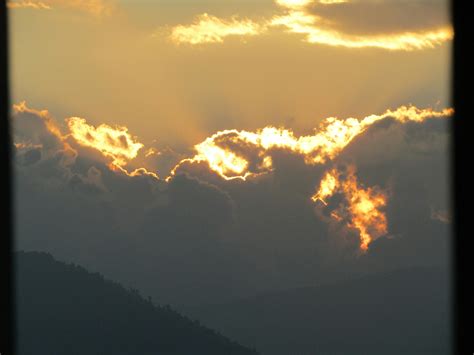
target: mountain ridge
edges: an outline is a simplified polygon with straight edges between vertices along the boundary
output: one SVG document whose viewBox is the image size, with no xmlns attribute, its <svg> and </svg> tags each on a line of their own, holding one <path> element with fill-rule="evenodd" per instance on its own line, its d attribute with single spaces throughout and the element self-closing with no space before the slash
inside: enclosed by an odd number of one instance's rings
<svg viewBox="0 0 474 355">
<path fill-rule="evenodd" d="M 52 255 L 45 253 L 20 251 L 15 253 L 17 328 L 18 355 L 37 354 L 118 354 L 123 355 L 134 354 L 144 354 L 176 355 L 180 354 L 227 355 L 256 355 L 256 351 L 242 346 L 211 329 L 205 327 L 173 310 L 168 306 L 158 306 L 143 298 L 136 289 L 127 289 L 118 283 L 106 279 L 98 273 L 92 273 L 80 266 L 56 261 Z"/>
<path fill-rule="evenodd" d="M 266 293 L 227 304 L 183 309 L 183 313 L 199 318 L 205 324 L 219 330 L 225 334 L 248 346 L 254 346 L 265 355 L 316 354 L 394 354 L 401 353 L 417 355 L 426 354 L 448 354 L 450 346 L 450 287 L 448 271 L 440 267 L 412 267 L 355 277 L 352 279 L 283 291 Z"/>
</svg>

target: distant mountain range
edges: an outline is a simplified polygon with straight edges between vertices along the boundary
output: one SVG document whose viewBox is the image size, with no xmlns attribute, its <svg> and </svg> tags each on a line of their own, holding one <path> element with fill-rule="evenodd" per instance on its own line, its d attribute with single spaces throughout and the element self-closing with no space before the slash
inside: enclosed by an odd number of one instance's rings
<svg viewBox="0 0 474 355">
<path fill-rule="evenodd" d="M 116 283 L 106 280 L 100 275 L 91 273 L 79 266 L 65 264 L 57 261 L 50 254 L 31 252 L 16 252 L 17 289 L 16 294 L 18 355 L 25 355 L 140 355 L 256 355 L 256 351 L 244 347 L 208 328 L 179 314 L 169 307 L 156 306 L 149 300 L 144 299 L 136 290 L 128 290 Z"/>
<path fill-rule="evenodd" d="M 267 294 L 227 304 L 188 308 L 185 313 L 200 320 L 205 324 L 216 329 L 247 346 L 254 346 L 264 355 L 393 355 L 398 354 L 425 355 L 451 354 L 450 294 L 451 290 L 449 274 L 446 270 L 439 268 L 411 268 L 390 272 L 373 274 L 345 281 Z"/>
<path fill-rule="evenodd" d="M 106 280 L 99 274 L 90 272 L 79 266 L 58 262 L 50 254 L 31 252 L 17 252 L 16 256 L 17 290 L 17 338 L 19 355 L 73 355 L 77 354 L 160 355 L 255 355 L 258 351 L 265 355 L 429 355 L 450 354 L 451 327 L 450 280 L 447 270 L 439 268 L 413 268 L 369 275 L 321 285 L 259 295 L 252 298 L 225 304 L 191 307 L 181 310 L 193 319 L 200 319 L 204 325 L 179 314 L 168 306 L 157 306 L 141 296 L 137 290 L 128 290 L 114 282 Z"/>
</svg>

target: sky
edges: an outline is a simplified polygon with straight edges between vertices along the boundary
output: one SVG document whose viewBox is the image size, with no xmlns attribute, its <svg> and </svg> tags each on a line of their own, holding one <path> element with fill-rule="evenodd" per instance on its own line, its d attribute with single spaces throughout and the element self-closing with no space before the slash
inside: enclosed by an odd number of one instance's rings
<svg viewBox="0 0 474 355">
<path fill-rule="evenodd" d="M 49 251 L 62 260 L 73 261 L 141 290 L 169 304 L 201 304 L 226 300 L 269 290 L 286 289 L 331 280 L 347 273 L 372 272 L 416 265 L 448 266 L 450 253 L 449 124 L 454 112 L 450 100 L 452 28 L 446 0 L 307 0 L 217 1 L 9 0 L 12 118 L 15 152 L 17 249 Z"/>
</svg>

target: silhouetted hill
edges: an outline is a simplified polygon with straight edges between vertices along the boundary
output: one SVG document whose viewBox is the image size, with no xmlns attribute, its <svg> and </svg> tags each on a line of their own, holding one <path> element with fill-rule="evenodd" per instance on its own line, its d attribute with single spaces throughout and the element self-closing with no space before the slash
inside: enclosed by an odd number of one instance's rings
<svg viewBox="0 0 474 355">
<path fill-rule="evenodd" d="M 137 291 L 127 290 L 118 284 L 105 280 L 100 274 L 93 274 L 78 266 L 65 264 L 55 260 L 49 254 L 30 252 L 16 252 L 18 335 L 19 355 L 43 355 L 106 354 L 160 355 L 191 354 L 214 355 L 248 355 L 257 353 L 245 348 L 219 334 L 184 317 L 167 307 L 158 307 L 141 297 Z"/>
<path fill-rule="evenodd" d="M 440 269 L 414 268 L 361 277 L 357 279 L 263 295 L 229 304 L 193 308 L 186 310 L 187 314 L 198 318 L 205 324 L 219 330 L 227 336 L 231 336 L 242 344 L 254 346 L 263 354 L 274 355 L 311 355 L 326 354 L 365 355 L 406 354 L 421 355 L 450 354 L 450 287 L 447 272 Z"/>
</svg>

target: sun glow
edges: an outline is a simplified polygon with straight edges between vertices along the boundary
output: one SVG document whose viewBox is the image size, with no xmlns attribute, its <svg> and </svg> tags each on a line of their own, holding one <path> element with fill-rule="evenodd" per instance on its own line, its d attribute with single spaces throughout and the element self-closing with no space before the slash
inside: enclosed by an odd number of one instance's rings
<svg viewBox="0 0 474 355">
<path fill-rule="evenodd" d="M 420 122 L 430 117 L 435 118 L 447 117 L 453 113 L 453 109 L 445 109 L 441 111 L 435 111 L 431 109 L 419 109 L 413 106 L 402 106 L 395 110 L 388 110 L 380 115 L 371 115 L 359 120 L 355 118 L 339 119 L 332 116 L 323 121 L 313 135 L 297 137 L 291 130 L 269 126 L 254 132 L 242 130 L 223 130 L 214 134 L 195 146 L 196 155 L 191 158 L 184 159 L 173 169 L 172 176 L 182 163 L 207 163 L 210 169 L 226 180 L 239 179 L 245 180 L 250 177 L 272 171 L 273 167 L 270 152 L 275 149 L 284 149 L 303 156 L 306 163 L 312 165 L 325 163 L 333 159 L 355 138 L 376 122 L 389 117 L 401 122 L 413 121 Z M 253 163 L 256 159 L 260 163 Z"/>
<path fill-rule="evenodd" d="M 319 200 L 327 207 L 329 199 L 336 194 L 343 194 L 347 205 L 341 205 L 338 209 L 331 211 L 330 216 L 340 222 L 346 219 L 348 227 L 357 229 L 360 236 L 360 249 L 365 252 L 372 241 L 388 233 L 386 214 L 381 210 L 387 205 L 387 194 L 377 187 L 364 188 L 358 183 L 356 175 L 356 170 L 354 166 L 348 166 L 345 176 L 335 169 L 328 171 L 323 178 L 317 191 L 311 198 L 315 202 Z"/>
<path fill-rule="evenodd" d="M 452 26 L 445 26 L 417 31 L 410 31 L 391 33 L 383 33 L 371 35 L 360 35 L 341 32 L 331 27 L 331 25 L 320 16 L 308 11 L 308 6 L 315 3 L 326 5 L 339 4 L 349 2 L 348 0 L 275 0 L 276 5 L 280 7 L 282 11 L 266 19 L 262 19 L 258 22 L 247 19 L 239 20 L 236 15 L 229 20 L 222 19 L 205 13 L 198 16 L 194 24 L 186 25 L 178 25 L 172 29 L 170 38 L 175 44 L 188 43 L 192 45 L 206 43 L 222 43 L 227 36 L 255 36 L 265 33 L 269 28 L 280 27 L 289 33 L 302 34 L 307 43 L 349 48 L 355 49 L 368 48 L 377 48 L 387 50 L 412 51 L 433 48 L 453 39 L 454 33 Z"/>
<path fill-rule="evenodd" d="M 291 11 L 287 14 L 282 16 L 275 16 L 271 22 L 272 26 L 283 26 L 288 32 L 305 35 L 305 40 L 309 43 L 315 43 L 337 47 L 356 48 L 376 48 L 388 50 L 403 50 L 408 51 L 432 48 L 452 39 L 454 35 L 452 27 L 444 27 L 436 29 L 413 32 L 373 35 L 358 35 L 339 32 L 326 27 L 319 16 L 313 15 L 300 10 L 296 11 Z"/>
<path fill-rule="evenodd" d="M 41 1 L 35 0 L 27 0 L 19 1 L 11 0 L 7 2 L 7 7 L 11 9 L 24 9 L 28 8 L 37 10 L 66 9 L 73 9 L 88 13 L 94 16 L 99 17 L 111 15 L 113 13 L 115 6 L 114 0 L 45 0 Z"/>
<path fill-rule="evenodd" d="M 139 151 L 145 146 L 128 133 L 128 128 L 119 126 L 112 127 L 106 124 L 102 124 L 96 127 L 88 124 L 85 119 L 77 117 L 71 117 L 66 120 L 72 137 L 74 138 L 76 142 L 83 146 L 92 148 L 101 152 L 106 157 L 112 160 L 107 166 L 113 171 L 120 172 L 130 176 L 139 176 L 146 175 L 154 178 L 159 179 L 158 175 L 143 168 L 138 168 L 130 172 L 125 167 L 132 160 L 136 158 Z"/>
<path fill-rule="evenodd" d="M 224 180 L 240 180 L 245 181 L 271 172 L 275 169 L 272 154 L 277 150 L 283 150 L 300 156 L 307 165 L 325 164 L 335 159 L 346 146 L 373 124 L 384 119 L 391 119 L 401 123 L 412 122 L 422 122 L 428 119 L 443 119 L 452 116 L 455 111 L 450 107 L 437 112 L 431 108 L 421 109 L 414 106 L 402 106 L 394 110 L 388 110 L 381 114 L 372 114 L 361 119 L 353 118 L 341 119 L 334 117 L 329 117 L 322 122 L 312 135 L 296 136 L 292 130 L 270 126 L 255 131 L 235 130 L 225 130 L 217 132 L 194 146 L 194 156 L 183 159 L 172 169 L 165 181 L 170 182 L 185 164 L 203 164 L 212 172 Z M 311 200 L 331 210 L 329 214 L 334 220 L 358 231 L 360 239 L 360 251 L 367 251 L 371 242 L 387 234 L 387 219 L 383 210 L 387 204 L 388 194 L 378 187 L 365 187 L 357 181 L 356 167 L 352 165 L 342 172 L 336 169 L 330 169 L 324 174 L 315 193 L 311 196 Z M 27 113 L 35 115 L 42 119 L 48 131 L 56 137 L 61 144 L 77 156 L 77 152 L 69 145 L 68 140 L 70 136 L 81 146 L 92 148 L 108 159 L 107 166 L 113 171 L 133 177 L 140 176 L 149 176 L 159 180 L 158 175 L 142 167 L 130 169 L 130 162 L 137 158 L 144 145 L 131 135 L 126 127 L 103 124 L 95 127 L 87 123 L 85 119 L 77 117 L 71 117 L 66 120 L 70 134 L 63 134 L 50 116 L 47 110 L 40 111 L 28 108 L 24 101 L 12 106 L 15 113 Z M 37 142 L 14 142 L 17 149 L 42 148 Z M 331 199 L 337 195 L 343 197 L 345 202 L 334 209 L 331 205 Z M 154 147 L 143 151 L 143 157 L 161 154 Z M 433 214 L 432 218 L 443 220 L 447 219 Z"/>
<path fill-rule="evenodd" d="M 43 2 L 39 1 L 8 1 L 7 4 L 7 8 L 14 9 L 24 8 L 41 9 L 47 10 L 51 9 L 51 6 Z"/>
<path fill-rule="evenodd" d="M 205 13 L 198 16 L 194 24 L 187 26 L 180 25 L 173 28 L 170 38 L 172 41 L 178 44 L 183 43 L 193 44 L 210 43 L 222 43 L 227 36 L 255 36 L 265 31 L 265 26 L 254 22 L 248 19 L 243 19 L 241 20 L 234 17 L 229 20 L 224 20 Z"/>
<path fill-rule="evenodd" d="M 144 145 L 136 141 L 129 133 L 127 128 L 118 126 L 112 127 L 105 124 L 94 127 L 88 124 L 85 119 L 77 117 L 72 117 L 66 120 L 72 136 L 81 145 L 93 148 L 100 151 L 104 155 L 113 159 L 113 163 L 118 166 L 123 166 L 136 157 L 139 151 Z"/>
<path fill-rule="evenodd" d="M 314 1 L 310 0 L 275 0 L 276 4 L 280 6 L 292 9 L 304 7 L 312 3 Z"/>
</svg>

